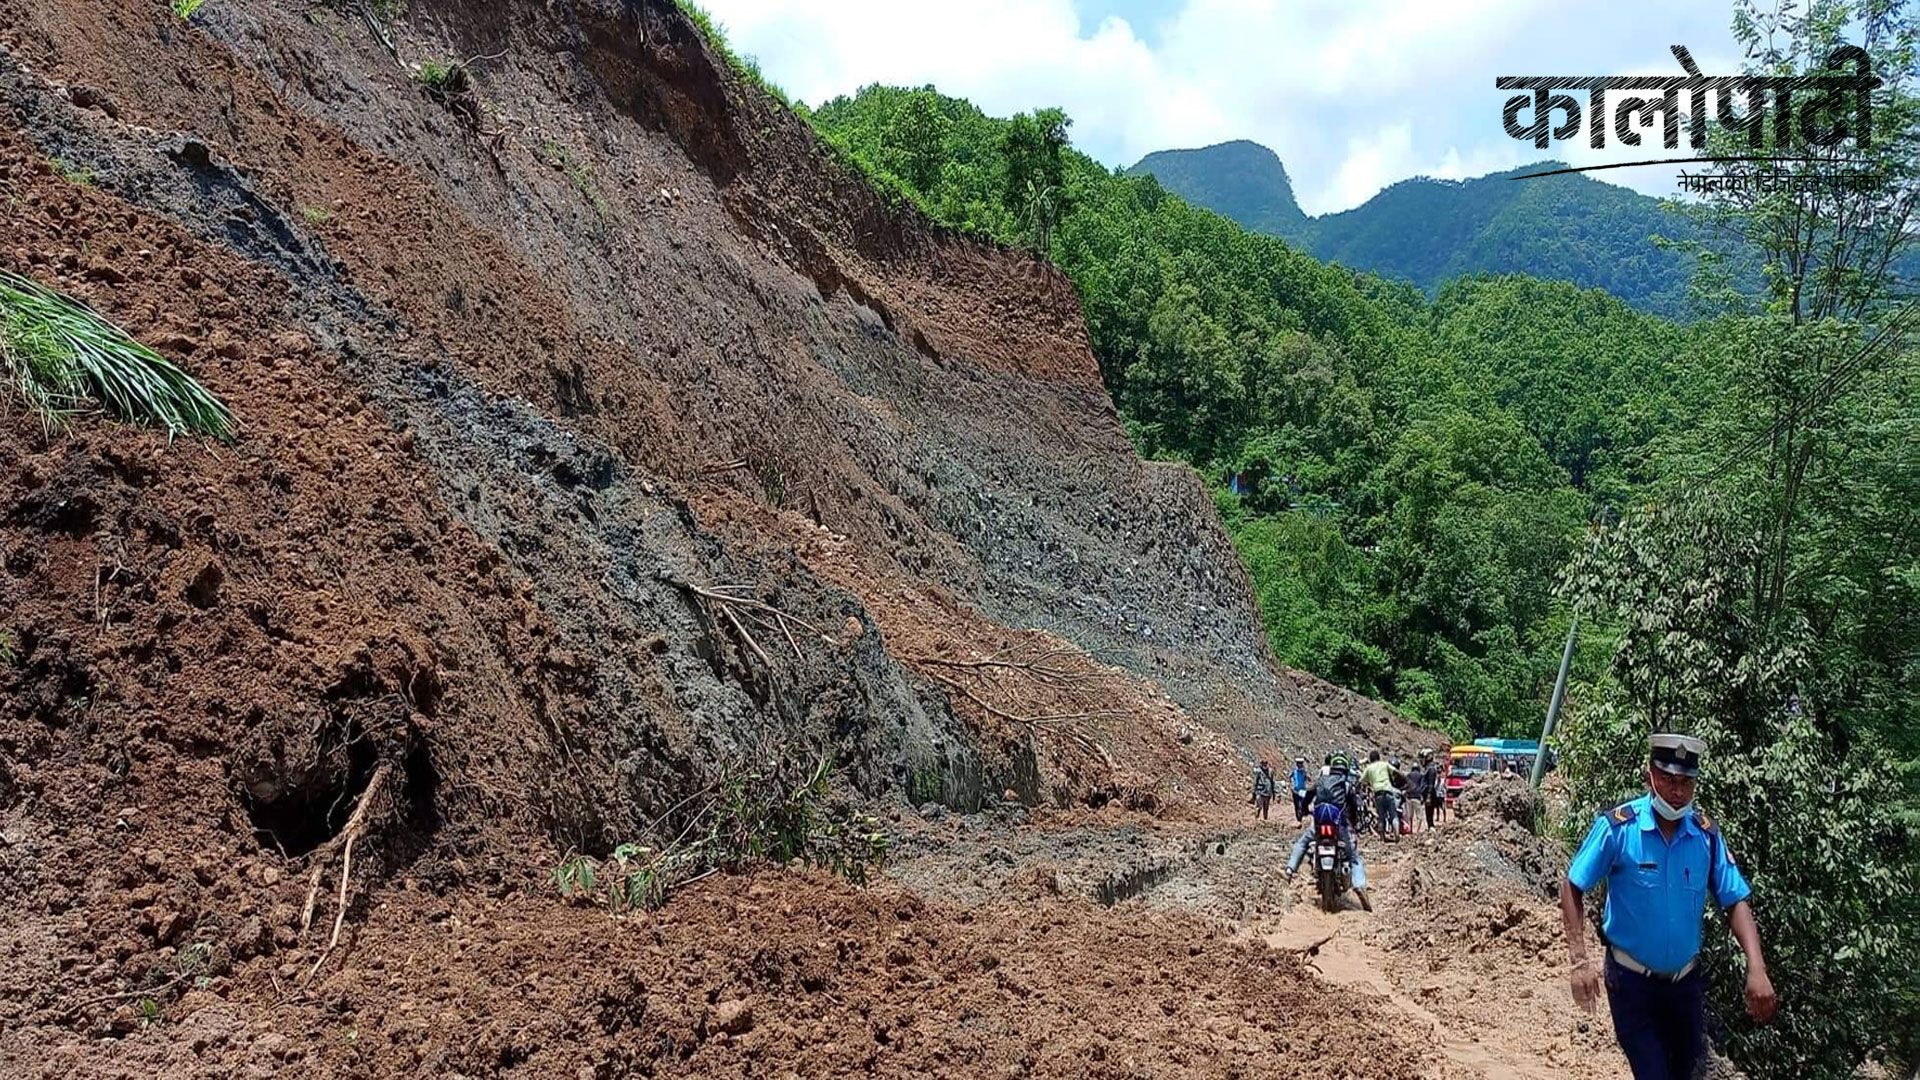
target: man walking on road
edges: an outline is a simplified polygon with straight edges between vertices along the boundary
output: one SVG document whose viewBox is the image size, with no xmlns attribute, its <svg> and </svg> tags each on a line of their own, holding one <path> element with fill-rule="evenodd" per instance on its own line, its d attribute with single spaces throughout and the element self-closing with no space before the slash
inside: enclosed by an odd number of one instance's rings
<svg viewBox="0 0 1920 1080">
<path fill-rule="evenodd" d="M 1746 957 L 1747 1012 L 1759 1023 L 1769 1022 L 1778 1007 L 1748 899 L 1751 891 L 1716 824 L 1692 806 L 1704 741 L 1690 736 L 1657 733 L 1650 738 L 1648 793 L 1599 815 L 1570 864 L 1561 897 L 1576 1002 L 1590 1011 L 1604 982 L 1616 1036 L 1637 1080 L 1689 1080 L 1705 1057 L 1704 1010 L 1705 979 L 1697 965 L 1704 903 L 1709 895 L 1728 911 L 1730 928 Z M 1601 939 L 1607 948 L 1603 965 L 1587 956 L 1581 895 L 1605 881 L 1608 885 Z"/>
<path fill-rule="evenodd" d="M 1296 757 L 1291 778 L 1291 784 L 1296 823 L 1297 825 L 1307 814 L 1309 778 L 1306 769 L 1304 757 Z"/>
<path fill-rule="evenodd" d="M 1262 760 L 1254 774 L 1252 785 L 1252 797 L 1251 802 L 1255 807 L 1255 817 L 1261 820 L 1268 820 L 1270 804 L 1275 790 L 1276 780 L 1267 761 Z"/>
<path fill-rule="evenodd" d="M 1372 795 L 1374 803 L 1376 832 L 1383 838 L 1390 836 L 1395 800 L 1392 782 L 1392 769 L 1389 763 L 1382 760 L 1378 748 L 1369 752 L 1369 762 L 1361 771 L 1360 778 L 1363 785 Z"/>
<path fill-rule="evenodd" d="M 1406 772 L 1407 831 L 1412 832 L 1418 828 L 1419 816 L 1419 808 L 1427 803 L 1428 784 L 1430 777 L 1424 762 L 1417 764 Z M 1428 827 L 1431 828 L 1431 812 L 1428 811 Z M 1429 752 L 1423 751 L 1423 757 Z"/>
<path fill-rule="evenodd" d="M 1434 829 L 1437 813 L 1443 813 L 1445 793 L 1444 780 L 1439 764 L 1434 760 L 1432 749 L 1423 749 L 1420 770 L 1425 776 L 1425 784 L 1426 796 L 1424 801 L 1426 829 Z"/>
</svg>

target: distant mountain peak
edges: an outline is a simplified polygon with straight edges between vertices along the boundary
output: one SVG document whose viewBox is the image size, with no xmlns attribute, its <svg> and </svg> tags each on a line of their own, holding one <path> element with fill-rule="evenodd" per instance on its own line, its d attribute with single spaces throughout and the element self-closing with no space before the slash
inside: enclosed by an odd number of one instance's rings
<svg viewBox="0 0 1920 1080">
<path fill-rule="evenodd" d="M 1246 139 L 1201 148 L 1149 154 L 1127 172 L 1153 174 L 1170 192 L 1231 219 L 1251 231 L 1276 235 L 1324 260 L 1412 283 L 1430 294 L 1451 278 L 1482 272 L 1519 273 L 1605 289 L 1640 309 L 1679 318 L 1686 315 L 1690 261 L 1679 252 L 1655 250 L 1647 239 L 1653 234 L 1689 236 L 1695 226 L 1656 199 L 1576 172 L 1525 181 L 1518 177 L 1570 168 L 1564 161 L 1546 159 L 1466 180 L 1417 175 L 1389 184 L 1357 208 L 1310 218 L 1299 209 L 1284 167 L 1272 150 Z"/>
<path fill-rule="evenodd" d="M 1147 155 L 1126 171 L 1130 175 L 1152 174 L 1162 185 L 1190 202 L 1213 209 L 1252 231 L 1274 234 L 1298 243 L 1305 237 L 1311 222 L 1298 204 L 1288 174 L 1279 156 L 1272 149 L 1251 140 L 1238 139 L 1198 148 L 1158 151 Z"/>
</svg>

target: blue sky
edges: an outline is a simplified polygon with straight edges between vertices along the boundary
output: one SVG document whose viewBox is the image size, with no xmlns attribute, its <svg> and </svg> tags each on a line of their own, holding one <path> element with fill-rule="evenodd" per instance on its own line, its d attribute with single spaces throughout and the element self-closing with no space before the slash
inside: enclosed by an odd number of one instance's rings
<svg viewBox="0 0 1920 1080">
<path fill-rule="evenodd" d="M 1303 208 L 1316 215 L 1355 206 L 1389 183 L 1414 175 L 1466 178 L 1552 156 L 1583 165 L 1658 156 L 1661 150 L 1557 144 L 1544 153 L 1504 134 L 1497 75 L 1680 74 L 1668 46 L 1686 44 L 1707 74 L 1733 74 L 1741 61 L 1725 2 L 1630 0 L 1580 6 L 1544 0 L 979 0 L 964 4 L 863 0 L 705 0 L 737 51 L 756 57 L 769 79 L 811 104 L 872 82 L 936 86 L 999 115 L 1056 104 L 1069 111 L 1075 146 L 1109 165 L 1127 165 L 1153 150 L 1247 138 L 1272 146 L 1286 165 Z M 1660 195 L 1672 191 L 1673 167 L 1595 173 L 1595 177 Z"/>
</svg>

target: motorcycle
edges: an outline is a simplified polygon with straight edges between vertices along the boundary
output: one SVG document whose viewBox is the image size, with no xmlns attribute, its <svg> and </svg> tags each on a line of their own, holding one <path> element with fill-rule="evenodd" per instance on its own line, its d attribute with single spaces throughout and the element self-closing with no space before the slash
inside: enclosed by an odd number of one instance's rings
<svg viewBox="0 0 1920 1080">
<path fill-rule="evenodd" d="M 1340 840 L 1338 827 L 1333 822 L 1316 822 L 1313 846 L 1317 884 L 1322 910 L 1328 912 L 1334 911 L 1339 897 L 1352 887 L 1351 857 Z"/>
</svg>

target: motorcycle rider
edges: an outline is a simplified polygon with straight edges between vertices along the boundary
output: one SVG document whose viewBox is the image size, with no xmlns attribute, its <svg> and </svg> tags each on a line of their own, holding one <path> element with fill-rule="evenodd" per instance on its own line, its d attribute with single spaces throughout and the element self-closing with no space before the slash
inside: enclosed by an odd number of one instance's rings
<svg viewBox="0 0 1920 1080">
<path fill-rule="evenodd" d="M 1343 819 L 1339 831 L 1339 841 L 1351 862 L 1352 886 L 1365 911 L 1373 910 L 1367 895 L 1364 866 L 1351 824 L 1357 791 L 1349 774 L 1349 761 L 1344 753 L 1334 753 L 1329 759 L 1326 772 L 1317 782 L 1308 797 L 1309 807 L 1319 803 L 1343 808 Z M 1289 878 L 1296 873 L 1312 839 L 1314 830 L 1311 822 L 1302 831 L 1292 848 L 1287 867 Z"/>
</svg>

